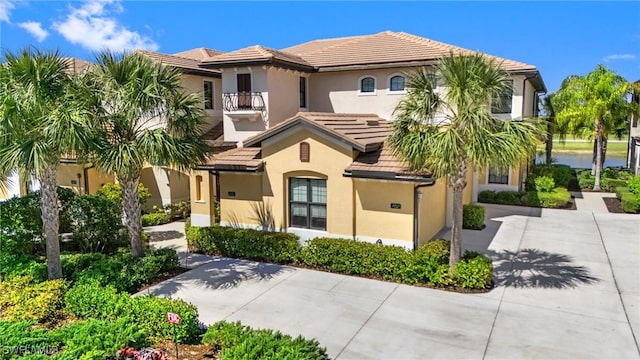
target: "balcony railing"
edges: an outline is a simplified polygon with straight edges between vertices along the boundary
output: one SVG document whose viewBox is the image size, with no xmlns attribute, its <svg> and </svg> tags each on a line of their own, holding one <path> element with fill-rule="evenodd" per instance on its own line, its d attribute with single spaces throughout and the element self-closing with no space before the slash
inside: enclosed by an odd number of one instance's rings
<svg viewBox="0 0 640 360">
<path fill-rule="evenodd" d="M 257 92 L 242 92 L 238 93 L 223 93 L 223 107 L 224 111 L 230 112 L 239 111 L 265 111 L 265 106 L 264 101 L 261 93 Z"/>
</svg>

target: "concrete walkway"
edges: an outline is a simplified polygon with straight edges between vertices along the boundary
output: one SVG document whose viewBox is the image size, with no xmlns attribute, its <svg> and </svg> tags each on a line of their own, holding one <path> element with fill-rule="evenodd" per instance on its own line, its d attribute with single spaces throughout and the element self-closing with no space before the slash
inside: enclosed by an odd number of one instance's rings
<svg viewBox="0 0 640 360">
<path fill-rule="evenodd" d="M 210 323 L 220 320 L 240 321 L 251 326 L 278 329 L 285 333 L 318 339 L 333 359 L 413 359 L 436 358 L 511 359 L 640 359 L 637 338 L 640 332 L 640 217 L 632 215 L 610 214 L 578 204 L 578 211 L 487 205 L 486 228 L 482 231 L 465 231 L 465 248 L 483 251 L 493 259 L 496 287 L 486 294 L 462 294 L 327 273 L 240 260 L 206 257 L 196 259 L 185 253 L 181 254 L 182 261 L 195 269 L 149 289 L 152 293 L 180 298 L 198 305 L 202 322 Z M 184 249 L 184 239 L 164 237 L 151 245 Z M 178 232 L 182 222 L 146 229 L 150 234 Z"/>
</svg>

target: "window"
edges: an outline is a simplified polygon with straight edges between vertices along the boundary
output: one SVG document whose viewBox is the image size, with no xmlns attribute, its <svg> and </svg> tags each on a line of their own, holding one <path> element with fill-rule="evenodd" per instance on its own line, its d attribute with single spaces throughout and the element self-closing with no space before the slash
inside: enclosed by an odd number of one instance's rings
<svg viewBox="0 0 640 360">
<path fill-rule="evenodd" d="M 196 201 L 202 201 L 202 184 L 203 178 L 201 175 L 197 175 L 195 178 L 195 193 Z"/>
<path fill-rule="evenodd" d="M 295 227 L 322 230 L 326 230 L 326 221 L 327 217 L 326 206 L 327 195 L 326 184 L 326 180 L 318 179 L 290 178 L 290 226 Z"/>
<path fill-rule="evenodd" d="M 213 94 L 213 82 L 209 81 L 204 81 L 204 101 L 205 109 L 214 109 Z"/>
<path fill-rule="evenodd" d="M 375 79 L 372 77 L 365 77 L 360 80 L 360 92 L 363 93 L 374 93 L 375 91 Z"/>
<path fill-rule="evenodd" d="M 300 108 L 306 108 L 307 106 L 306 84 L 306 78 L 304 77 L 300 77 L 299 80 L 299 94 L 300 98 L 299 100 Z"/>
<path fill-rule="evenodd" d="M 512 105 L 513 85 L 511 81 L 511 85 L 503 93 L 494 95 L 491 100 L 491 109 L 492 113 L 499 114 L 510 114 L 512 110 Z"/>
<path fill-rule="evenodd" d="M 310 160 L 310 147 L 309 143 L 305 142 L 301 142 L 303 143 L 300 143 L 300 161 L 303 162 L 309 162 Z"/>
<path fill-rule="evenodd" d="M 405 89 L 405 79 L 403 76 L 397 75 L 390 78 L 390 88 L 389 86 L 390 91 L 404 91 Z"/>
<path fill-rule="evenodd" d="M 491 184 L 499 184 L 508 185 L 509 183 L 509 169 L 504 169 L 490 166 L 489 168 L 488 183 Z"/>
</svg>

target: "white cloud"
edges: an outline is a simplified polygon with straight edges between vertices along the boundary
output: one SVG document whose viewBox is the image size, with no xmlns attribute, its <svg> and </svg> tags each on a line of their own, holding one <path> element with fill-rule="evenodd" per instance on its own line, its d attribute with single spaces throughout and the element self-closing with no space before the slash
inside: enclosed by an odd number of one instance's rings
<svg viewBox="0 0 640 360">
<path fill-rule="evenodd" d="M 605 62 L 613 61 L 618 60 L 634 60 L 636 59 L 636 55 L 632 54 L 611 54 L 613 55 L 606 56 L 604 59 Z"/>
<path fill-rule="evenodd" d="M 10 15 L 11 11 L 16 7 L 14 6 L 13 1 L 7 0 L 0 0 L 0 21 L 4 21 L 5 22 L 10 23 Z"/>
<path fill-rule="evenodd" d="M 41 27 L 41 23 L 37 22 L 30 21 L 26 22 L 22 22 L 17 24 L 17 25 L 25 30 L 35 37 L 38 42 L 42 42 L 48 37 L 49 33 Z"/>
<path fill-rule="evenodd" d="M 63 22 L 53 22 L 53 28 L 67 40 L 74 44 L 78 44 L 92 51 L 97 51 L 106 49 L 116 51 L 132 50 L 138 48 L 156 51 L 159 46 L 151 39 L 127 28 L 110 14 L 115 13 L 121 13 L 124 9 L 118 0 L 87 0 L 78 8 L 70 6 L 70 12 Z"/>
</svg>

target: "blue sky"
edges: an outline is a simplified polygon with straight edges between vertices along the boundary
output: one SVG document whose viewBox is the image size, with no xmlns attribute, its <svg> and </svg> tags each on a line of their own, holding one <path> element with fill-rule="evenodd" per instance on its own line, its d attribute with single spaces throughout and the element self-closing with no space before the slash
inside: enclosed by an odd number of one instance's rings
<svg viewBox="0 0 640 360">
<path fill-rule="evenodd" d="M 59 49 L 64 55 L 91 59 L 96 50 L 106 47 L 121 50 L 140 47 L 167 53 L 173 53 L 201 46 L 227 51 L 258 44 L 278 49 L 314 39 L 376 33 L 387 30 L 401 31 L 535 65 L 539 68 L 550 92 L 557 90 L 562 80 L 570 74 L 585 74 L 601 63 L 631 80 L 640 80 L 640 2 L 336 2 L 245 2 L 189 1 L 119 1 L 113 0 L 63 1 L 0 0 L 0 46 L 5 50 L 15 51 L 30 44 L 45 49 Z"/>
</svg>

